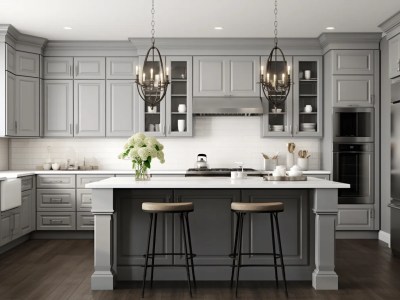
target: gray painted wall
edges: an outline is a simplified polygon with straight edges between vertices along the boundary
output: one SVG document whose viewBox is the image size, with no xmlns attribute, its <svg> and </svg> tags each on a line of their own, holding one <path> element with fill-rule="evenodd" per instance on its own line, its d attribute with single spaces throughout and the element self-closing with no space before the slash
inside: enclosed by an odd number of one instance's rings
<svg viewBox="0 0 400 300">
<path fill-rule="evenodd" d="M 381 46 L 381 117 L 382 115 L 381 122 L 381 230 L 390 234 L 390 211 L 387 206 L 390 201 L 390 134 L 390 88 L 391 82 L 389 78 L 388 53 L 388 42 L 386 38 L 382 38 L 380 46 Z"/>
</svg>

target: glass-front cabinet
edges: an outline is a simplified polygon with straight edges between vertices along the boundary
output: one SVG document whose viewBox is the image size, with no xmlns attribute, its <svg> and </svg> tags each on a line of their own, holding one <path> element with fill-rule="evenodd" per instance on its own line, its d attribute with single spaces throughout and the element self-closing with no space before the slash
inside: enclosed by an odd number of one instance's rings
<svg viewBox="0 0 400 300">
<path fill-rule="evenodd" d="M 262 137 L 285 137 L 289 136 L 298 137 L 322 137 L 322 56 L 285 56 L 287 62 L 291 69 L 291 79 L 293 83 L 291 90 L 285 102 L 278 107 L 276 107 L 266 99 L 262 92 L 262 100 L 264 109 L 264 113 L 262 119 Z M 265 67 L 267 57 L 262 57 L 261 64 Z M 284 70 L 284 63 L 276 68 Z M 263 77 L 267 78 L 266 70 Z M 277 74 L 278 81 L 281 74 Z"/>
<path fill-rule="evenodd" d="M 167 91 L 165 98 L 156 106 L 153 109 L 141 99 L 139 99 L 139 129 L 148 135 L 160 137 L 165 136 L 192 136 L 192 56 L 169 56 L 163 57 L 164 63 L 164 68 L 168 68 L 168 72 L 170 84 Z M 141 66 L 143 65 L 144 57 L 140 57 Z M 154 74 L 158 74 L 159 70 L 153 69 Z"/>
</svg>

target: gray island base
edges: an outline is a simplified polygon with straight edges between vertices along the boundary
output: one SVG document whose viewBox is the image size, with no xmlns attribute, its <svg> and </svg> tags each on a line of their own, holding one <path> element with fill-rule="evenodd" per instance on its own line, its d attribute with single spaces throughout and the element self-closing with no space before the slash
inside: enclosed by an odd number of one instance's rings
<svg viewBox="0 0 400 300">
<path fill-rule="evenodd" d="M 193 250 L 197 255 L 194 262 L 197 280 L 229 280 L 232 262 L 228 255 L 232 252 L 236 221 L 236 216 L 229 210 L 232 201 L 250 202 L 273 201 L 283 201 L 286 210 L 280 216 L 281 231 L 287 280 L 311 280 L 315 290 L 338 290 L 338 276 L 335 271 L 335 226 L 338 210 L 338 188 L 349 188 L 350 185 L 308 177 L 308 181 L 290 182 L 267 182 L 258 177 L 233 181 L 229 178 L 197 177 L 183 177 L 153 178 L 149 181 L 136 181 L 132 178 L 116 177 L 89 184 L 85 187 L 93 189 L 93 200 L 92 212 L 95 216 L 94 271 L 91 281 L 92 290 L 113 290 L 117 281 L 142 280 L 144 257 L 149 215 L 141 211 L 141 203 L 146 201 L 163 202 L 179 202 L 190 201 L 194 203 L 194 212 L 189 215 L 192 236 Z M 245 218 L 243 252 L 264 252 L 271 249 L 269 219 L 262 215 L 254 214 Z M 171 252 L 182 253 L 182 236 L 177 217 L 173 215 L 160 216 L 162 221 L 158 222 L 157 237 L 157 252 Z M 241 280 L 274 280 L 273 268 L 243 268 Z M 186 280 L 184 268 L 162 267 L 155 271 L 155 280 Z M 243 260 L 243 264 L 272 264 L 272 257 L 247 256 Z M 183 265 L 183 258 L 178 256 L 174 258 L 161 256 L 156 259 L 157 265 Z"/>
</svg>

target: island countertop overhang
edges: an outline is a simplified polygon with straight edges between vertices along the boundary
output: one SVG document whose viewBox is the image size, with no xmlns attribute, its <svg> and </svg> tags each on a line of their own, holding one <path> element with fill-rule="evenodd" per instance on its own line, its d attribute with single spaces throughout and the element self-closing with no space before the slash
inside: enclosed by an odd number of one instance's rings
<svg viewBox="0 0 400 300">
<path fill-rule="evenodd" d="M 133 176 L 131 177 L 114 177 L 91 183 L 86 184 L 86 188 L 95 189 L 163 189 L 167 188 L 182 189 L 333 189 L 350 188 L 349 184 L 325 180 L 312 177 L 308 177 L 308 181 L 265 181 L 262 177 L 246 178 L 247 179 L 234 180 L 224 177 L 169 177 L 151 178 L 151 180 L 145 181 L 136 181 Z"/>
</svg>

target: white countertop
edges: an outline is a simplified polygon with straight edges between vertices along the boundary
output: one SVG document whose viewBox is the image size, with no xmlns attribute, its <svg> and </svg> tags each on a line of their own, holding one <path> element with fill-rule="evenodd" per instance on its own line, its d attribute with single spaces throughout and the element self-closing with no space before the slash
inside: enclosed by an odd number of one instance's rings
<svg viewBox="0 0 400 300">
<path fill-rule="evenodd" d="M 135 171 L 131 170 L 72 170 L 74 171 L 60 170 L 55 171 L 51 170 L 49 171 L 39 170 L 12 170 L 8 171 L 0 171 L 0 181 L 13 178 L 36 175 L 106 175 L 110 174 L 127 175 L 133 175 Z M 156 175 L 185 175 L 186 170 L 150 170 L 149 174 Z M 307 171 L 303 171 L 303 175 L 330 175 L 330 171 L 320 170 L 311 170 Z M 273 171 L 257 171 L 263 174 L 268 174 Z"/>
<path fill-rule="evenodd" d="M 313 189 L 317 188 L 326 189 L 351 188 L 349 184 L 340 183 L 326 180 L 309 177 L 307 181 L 264 181 L 262 177 L 250 177 L 245 179 L 235 180 L 225 177 L 174 177 L 154 177 L 147 181 L 137 181 L 132 177 L 115 177 L 88 184 L 87 183 L 86 188 L 97 189 L 148 189 L 161 188 L 178 189 L 182 188 L 189 189 L 193 188 L 198 189 L 210 189 L 214 188 L 223 189 L 262 189 L 266 188 L 273 189 Z"/>
</svg>

